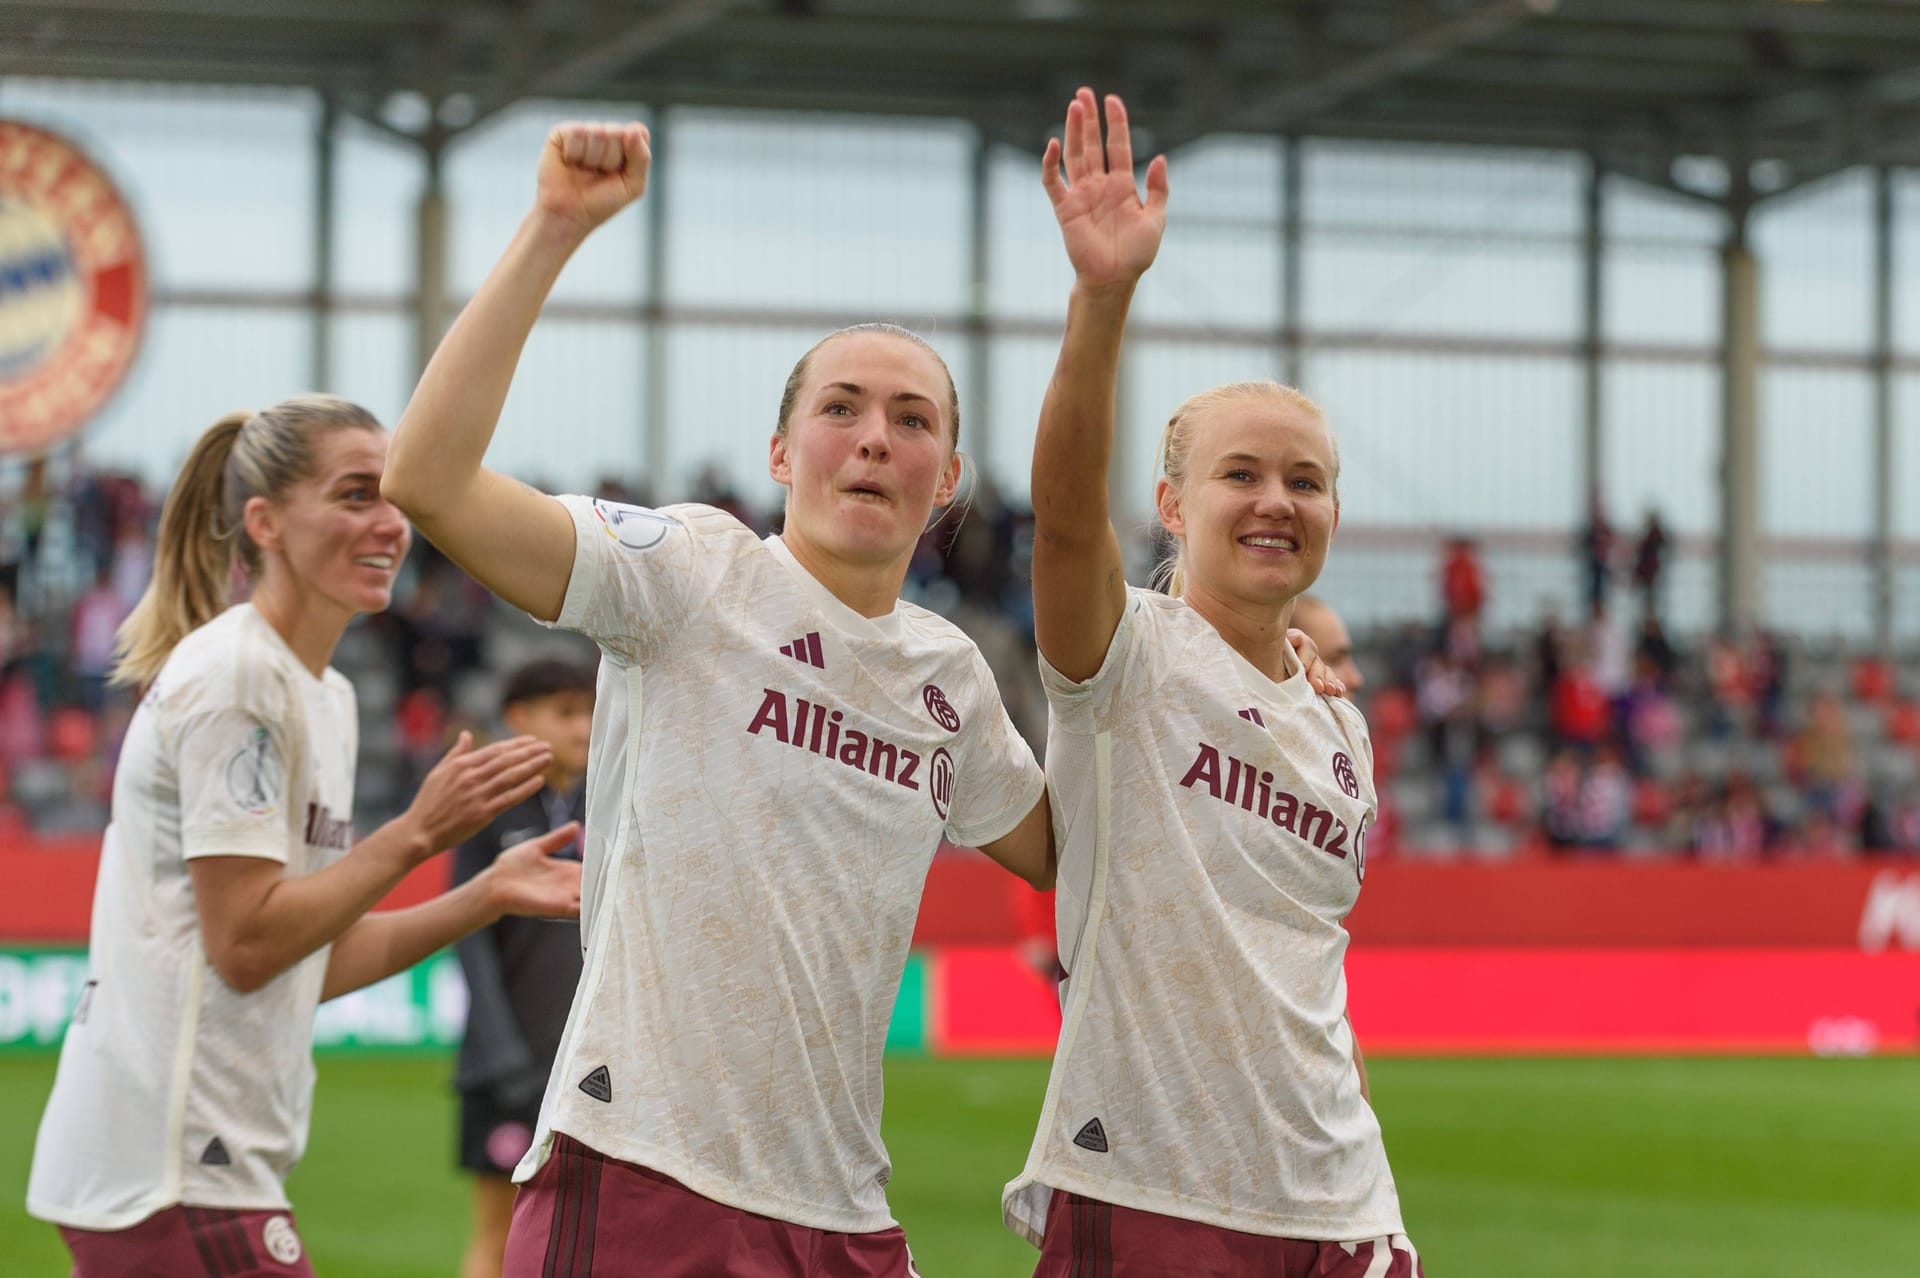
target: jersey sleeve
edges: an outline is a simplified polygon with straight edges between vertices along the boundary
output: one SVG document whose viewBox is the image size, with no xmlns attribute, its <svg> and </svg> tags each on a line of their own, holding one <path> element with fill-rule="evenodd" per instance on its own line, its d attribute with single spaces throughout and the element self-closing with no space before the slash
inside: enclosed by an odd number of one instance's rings
<svg viewBox="0 0 1920 1278">
<path fill-rule="evenodd" d="M 973 847 L 996 840 L 1011 831 L 1032 810 L 1044 788 L 1044 778 L 1029 746 L 1017 731 L 1000 698 L 992 672 L 976 648 L 971 655 L 974 668 L 974 703 L 963 727 L 953 793 L 946 822 L 947 837 L 956 844 Z"/>
<path fill-rule="evenodd" d="M 1075 682 L 1050 665 L 1042 654 L 1039 659 L 1042 684 L 1051 710 L 1051 727 L 1078 735 L 1091 735 L 1105 730 L 1112 717 L 1144 627 L 1151 624 L 1148 609 L 1138 592 L 1130 590 L 1125 608 L 1112 636 L 1101 667 L 1084 682 Z"/>
<path fill-rule="evenodd" d="M 286 862 L 290 856 L 289 781 L 293 763 L 282 716 L 269 715 L 264 707 L 242 705 L 203 711 L 184 720 L 176 739 L 182 857 L 243 856 Z"/>
<path fill-rule="evenodd" d="M 663 645 L 694 608 L 701 588 L 699 538 L 693 527 L 677 513 L 580 496 L 558 498 L 573 520 L 576 534 L 574 564 L 560 614 L 552 625 L 591 637 L 613 660 L 628 666 L 640 664 Z"/>
</svg>

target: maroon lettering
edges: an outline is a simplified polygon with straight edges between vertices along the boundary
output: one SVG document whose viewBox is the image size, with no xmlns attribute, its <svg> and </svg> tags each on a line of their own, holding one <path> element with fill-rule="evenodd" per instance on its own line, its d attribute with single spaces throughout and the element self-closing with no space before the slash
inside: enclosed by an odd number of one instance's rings
<svg viewBox="0 0 1920 1278">
<path fill-rule="evenodd" d="M 1197 756 L 1180 783 L 1183 788 L 1192 788 L 1197 781 L 1204 782 L 1207 792 L 1217 799 L 1221 797 L 1220 780 L 1220 759 L 1218 751 L 1212 746 L 1202 743 Z"/>
</svg>

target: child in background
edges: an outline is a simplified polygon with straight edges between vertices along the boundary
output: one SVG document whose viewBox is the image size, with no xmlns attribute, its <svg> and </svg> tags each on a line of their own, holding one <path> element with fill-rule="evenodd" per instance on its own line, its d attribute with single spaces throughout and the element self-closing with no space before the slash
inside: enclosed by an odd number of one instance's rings
<svg viewBox="0 0 1920 1278">
<path fill-rule="evenodd" d="M 506 918 L 463 939 L 457 949 L 471 997 L 455 1082 L 460 1095 L 460 1166 L 473 1175 L 473 1225 L 461 1270 L 462 1278 L 499 1278 L 514 1197 L 510 1174 L 531 1144 L 539 1107 L 583 965 L 578 921 L 556 922 Z M 529 663 L 510 674 L 503 691 L 501 716 L 510 732 L 544 741 L 553 751 L 540 791 L 504 813 L 455 852 L 454 879 L 456 885 L 483 873 L 502 849 L 584 818 L 584 782 L 593 709 L 595 676 L 592 669 L 563 660 L 547 659 Z M 577 843 L 556 854 L 579 859 Z"/>
</svg>

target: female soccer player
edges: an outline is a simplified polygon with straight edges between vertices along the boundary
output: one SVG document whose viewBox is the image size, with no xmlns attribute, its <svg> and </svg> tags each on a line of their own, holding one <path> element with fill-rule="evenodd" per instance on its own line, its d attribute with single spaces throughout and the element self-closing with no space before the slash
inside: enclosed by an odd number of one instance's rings
<svg viewBox="0 0 1920 1278">
<path fill-rule="evenodd" d="M 1298 392 L 1268 382 L 1223 386 L 1191 398 L 1175 412 L 1163 440 L 1156 510 L 1179 547 L 1169 596 L 1126 586 L 1102 477 L 1111 451 L 1118 360 L 1130 295 L 1161 244 L 1169 185 L 1164 157 L 1147 167 L 1145 202 L 1137 195 L 1125 108 L 1109 96 L 1104 151 L 1094 95 L 1082 88 L 1044 159 L 1044 179 L 1075 274 L 1061 354 L 1042 408 L 1032 473 L 1036 626 L 1050 706 L 1048 783 L 1062 832 L 1057 892 L 1065 1019 L 1034 1147 L 1002 1205 L 1009 1225 L 1042 1249 L 1037 1278 L 1086 1273 L 1406 1278 L 1416 1272 L 1377 1123 L 1363 1095 L 1345 1008 L 1343 920 L 1359 893 L 1365 831 L 1375 812 L 1366 724 L 1349 703 L 1316 697 L 1284 637 L 1292 604 L 1319 574 L 1338 519 L 1338 453 L 1320 412 Z"/>
<path fill-rule="evenodd" d="M 536 201 L 499 263 L 437 351 L 400 423 L 383 488 L 438 546 L 498 594 L 541 620 L 590 635 L 602 649 L 588 779 L 583 913 L 587 958 L 515 1206 L 504 1273 L 526 1275 L 911 1275 L 911 1259 L 884 1197 L 890 1168 L 880 1137 L 881 1054 L 925 876 L 940 836 L 977 847 L 1036 885 L 1052 881 L 1052 848 L 1042 779 L 973 643 L 949 623 L 898 598 L 909 560 L 933 509 L 952 500 L 959 475 L 957 396 L 944 363 L 904 329 L 864 324 L 818 342 L 791 371 L 770 441 L 770 475 L 789 490 L 783 533 L 761 540 L 727 513 L 697 504 L 651 509 L 538 493 L 481 466 L 521 349 L 556 275 L 588 232 L 643 193 L 650 158 L 642 126 L 566 125 L 551 134 L 539 160 Z"/>
<path fill-rule="evenodd" d="M 147 688 L 121 751 L 93 907 L 89 971 L 39 1133 L 29 1185 L 28 1210 L 58 1225 L 75 1259 L 74 1277 L 311 1275 L 282 1186 L 305 1146 L 314 1079 L 311 1049 L 317 1003 L 393 974 L 504 913 L 577 914 L 580 868 L 546 855 L 574 836 L 573 826 L 511 849 L 487 875 L 411 910 L 367 913 L 412 868 L 537 789 L 548 747 L 526 737 L 475 750 L 465 736 L 428 775 L 406 813 L 354 844 L 350 819 L 357 736 L 354 690 L 327 662 L 352 616 L 383 610 L 411 536 L 407 523 L 378 493 L 387 437 L 370 414 L 342 400 L 314 395 L 222 419 L 199 439 L 163 510 L 153 581 L 122 631 L 117 681 Z M 236 548 L 253 585 L 250 602 L 227 607 Z"/>
</svg>

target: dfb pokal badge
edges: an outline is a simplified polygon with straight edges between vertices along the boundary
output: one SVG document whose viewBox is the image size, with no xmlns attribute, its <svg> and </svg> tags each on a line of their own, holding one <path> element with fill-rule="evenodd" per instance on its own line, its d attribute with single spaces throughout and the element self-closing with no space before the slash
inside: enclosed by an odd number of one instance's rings
<svg viewBox="0 0 1920 1278">
<path fill-rule="evenodd" d="M 103 406 L 123 380 L 138 348 L 146 312 L 146 269 L 137 229 L 124 200 L 103 172 L 70 143 L 46 131 L 0 119 L 0 455 L 38 453 L 77 432 Z"/>
</svg>

